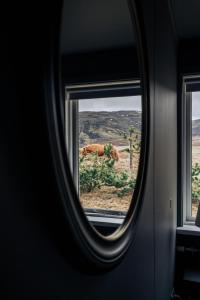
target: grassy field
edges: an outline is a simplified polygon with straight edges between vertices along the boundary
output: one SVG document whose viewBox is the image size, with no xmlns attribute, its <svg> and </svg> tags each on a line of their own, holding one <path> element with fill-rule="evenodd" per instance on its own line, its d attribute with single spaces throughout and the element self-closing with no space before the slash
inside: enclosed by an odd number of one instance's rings
<svg viewBox="0 0 200 300">
<path fill-rule="evenodd" d="M 129 208 L 131 201 L 132 201 L 133 191 L 128 193 L 122 197 L 118 197 L 116 193 L 117 191 L 116 187 L 105 186 L 101 186 L 100 190 L 97 188 L 90 192 L 85 192 L 80 194 L 80 200 L 83 208 L 89 208 L 109 210 L 123 211 L 126 212 Z M 139 160 L 139 154 L 135 154 L 133 158 L 133 168 L 130 172 L 130 165 L 129 167 L 130 159 L 130 154 L 126 152 L 120 152 L 129 145 L 123 146 L 117 146 L 119 154 L 119 161 L 115 161 L 114 168 L 117 172 L 125 171 L 130 177 L 132 176 L 137 177 L 138 166 Z M 192 145 L 192 164 L 196 163 L 200 164 L 200 136 L 193 136 Z M 198 200 L 193 199 L 192 204 L 192 216 L 196 217 L 198 205 Z"/>
<path fill-rule="evenodd" d="M 192 145 L 192 162 L 193 164 L 196 163 L 200 164 L 200 136 L 193 136 Z M 198 206 L 198 200 L 193 199 L 192 204 L 192 216 L 195 217 L 196 217 Z"/>
<path fill-rule="evenodd" d="M 99 190 L 97 187 L 94 191 L 86 193 L 81 193 L 80 198 L 81 203 L 84 208 L 91 208 L 109 210 L 123 211 L 126 212 L 129 208 L 132 199 L 133 191 L 128 193 L 122 197 L 120 197 L 115 193 L 119 190 L 117 188 L 108 186 L 102 186 Z M 119 147 L 119 160 L 114 163 L 114 169 L 118 172 L 122 171 L 126 171 L 130 177 L 134 175 L 136 178 L 138 169 L 139 155 L 135 154 L 133 158 L 133 168 L 130 172 L 129 161 L 129 153 L 125 152 L 120 152 L 122 149 L 122 147 Z"/>
<path fill-rule="evenodd" d="M 132 110 L 128 111 L 117 111 L 113 108 L 113 111 L 79 111 L 79 146 L 83 147 L 88 144 L 108 144 L 110 143 L 116 147 L 119 153 L 119 160 L 114 163 L 114 174 L 120 174 L 125 171 L 130 180 L 137 177 L 139 155 L 135 154 L 133 158 L 133 167 L 130 171 L 130 154 L 127 152 L 120 152 L 125 148 L 129 148 L 130 134 L 129 129 L 134 127 L 134 135 L 140 139 L 141 125 L 141 112 Z M 132 199 L 133 191 L 129 191 L 119 197 L 117 194 L 121 193 L 119 188 L 102 184 L 100 188 L 96 188 L 89 192 L 81 190 L 80 199 L 81 203 L 84 208 L 88 208 L 123 211 L 126 212 L 130 205 Z M 91 162 L 87 161 L 88 157 L 85 163 L 89 166 Z M 114 104 L 111 105 L 115 108 Z"/>
<path fill-rule="evenodd" d="M 200 164 L 200 138 L 199 136 L 195 136 L 194 138 L 193 136 L 192 147 L 192 161 L 193 163 L 197 163 Z"/>
</svg>

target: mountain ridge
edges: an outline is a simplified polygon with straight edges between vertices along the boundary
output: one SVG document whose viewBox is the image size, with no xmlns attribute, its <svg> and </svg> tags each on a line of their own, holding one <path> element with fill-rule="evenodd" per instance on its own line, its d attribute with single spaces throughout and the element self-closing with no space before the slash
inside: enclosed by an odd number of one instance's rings
<svg viewBox="0 0 200 300">
<path fill-rule="evenodd" d="M 128 141 L 124 138 L 124 134 L 129 134 L 129 128 L 134 127 L 139 134 L 141 130 L 141 120 L 142 114 L 138 111 L 131 111 L 121 110 L 119 111 L 83 111 L 79 112 L 79 143 L 82 148 L 85 144 L 96 143 L 113 143 L 114 145 L 121 146 L 127 145 Z M 192 136 L 200 136 L 200 119 L 192 120 Z"/>
<path fill-rule="evenodd" d="M 196 119 L 198 120 L 193 120 L 192 123 L 192 135 L 195 135 L 200 136 L 200 119 Z"/>
<path fill-rule="evenodd" d="M 134 127 L 138 134 L 141 132 L 141 112 L 137 111 L 130 111 L 122 110 L 120 111 L 83 111 L 79 112 L 79 129 L 80 145 L 81 147 L 86 144 L 93 143 L 112 143 L 115 145 L 120 146 L 127 145 L 128 141 L 124 138 L 124 134 L 129 134 L 129 127 Z"/>
</svg>

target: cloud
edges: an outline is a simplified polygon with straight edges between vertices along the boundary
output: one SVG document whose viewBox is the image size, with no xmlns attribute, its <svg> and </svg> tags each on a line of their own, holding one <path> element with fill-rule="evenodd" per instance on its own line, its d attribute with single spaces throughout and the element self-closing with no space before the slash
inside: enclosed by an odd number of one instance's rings
<svg viewBox="0 0 200 300">
<path fill-rule="evenodd" d="M 124 110 L 131 111 L 135 110 L 137 111 L 141 111 L 141 96 L 130 96 L 128 97 L 123 97 L 105 98 L 87 99 L 79 100 L 79 111 L 119 111 Z"/>
<path fill-rule="evenodd" d="M 200 92 L 193 92 L 192 95 L 192 118 L 193 120 L 198 119 L 200 119 Z"/>
</svg>

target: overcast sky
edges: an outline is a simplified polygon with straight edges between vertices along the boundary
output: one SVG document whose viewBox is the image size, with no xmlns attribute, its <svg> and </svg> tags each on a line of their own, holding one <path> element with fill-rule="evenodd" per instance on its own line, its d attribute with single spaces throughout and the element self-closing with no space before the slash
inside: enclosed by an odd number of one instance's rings
<svg viewBox="0 0 200 300">
<path fill-rule="evenodd" d="M 119 111 L 124 110 L 131 111 L 135 110 L 136 111 L 141 111 L 141 96 L 132 96 L 128 97 L 120 97 L 108 98 L 88 99 L 80 100 L 79 103 L 79 111 Z"/>
<path fill-rule="evenodd" d="M 200 119 L 200 92 L 193 92 L 192 95 L 192 118 L 193 120 L 198 119 Z"/>
<path fill-rule="evenodd" d="M 88 99 L 80 100 L 79 103 L 79 111 L 118 111 L 122 110 L 133 111 L 133 110 L 137 111 L 141 111 L 141 96 L 132 96 L 128 97 L 122 97 L 106 98 Z M 200 92 L 193 92 L 192 99 L 192 118 L 193 120 L 200 119 Z"/>
</svg>

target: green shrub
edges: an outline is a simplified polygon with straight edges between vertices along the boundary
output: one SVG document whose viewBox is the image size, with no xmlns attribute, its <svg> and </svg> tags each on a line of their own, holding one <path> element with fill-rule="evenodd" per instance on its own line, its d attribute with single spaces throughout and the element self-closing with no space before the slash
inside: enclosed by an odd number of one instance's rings
<svg viewBox="0 0 200 300">
<path fill-rule="evenodd" d="M 110 151 L 112 147 L 112 144 L 107 144 L 104 150 L 106 155 L 100 158 L 97 153 L 89 154 L 85 158 L 84 156 L 80 158 L 79 163 L 80 190 L 82 193 L 86 192 L 90 192 L 97 188 L 99 189 L 103 186 L 110 186 L 116 188 L 116 194 L 121 197 L 128 193 L 132 191 L 135 185 L 135 179 L 130 177 L 126 172 L 122 171 L 120 172 L 115 170 L 114 166 L 115 160 L 110 157 Z"/>
<path fill-rule="evenodd" d="M 96 188 L 100 188 L 101 185 L 101 181 L 99 169 L 99 165 L 97 160 L 98 159 L 93 156 L 95 155 L 91 155 L 92 157 L 92 163 L 90 164 L 85 163 L 85 157 L 80 158 L 79 167 L 79 172 L 80 188 L 81 192 L 90 192 Z"/>
<path fill-rule="evenodd" d="M 199 201 L 200 197 L 200 165 L 197 163 L 196 163 L 192 165 L 192 198 L 194 199 L 198 199 Z"/>
</svg>

